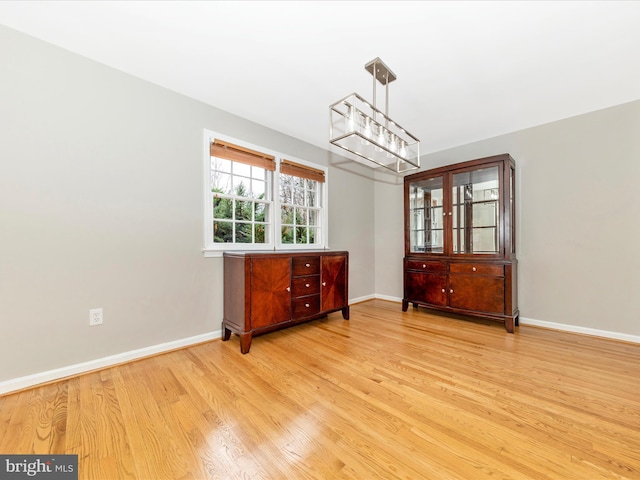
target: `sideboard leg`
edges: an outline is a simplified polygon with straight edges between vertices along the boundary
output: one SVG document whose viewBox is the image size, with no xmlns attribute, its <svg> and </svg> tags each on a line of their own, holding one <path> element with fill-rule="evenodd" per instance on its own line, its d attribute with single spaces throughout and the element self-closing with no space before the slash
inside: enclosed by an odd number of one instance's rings
<svg viewBox="0 0 640 480">
<path fill-rule="evenodd" d="M 247 354 L 249 351 L 251 346 L 252 338 L 252 334 L 250 333 L 242 333 L 244 334 L 239 334 L 240 338 L 240 342 L 241 352 L 243 354 Z"/>
<path fill-rule="evenodd" d="M 225 324 L 224 320 L 221 324 L 221 340 L 224 341 L 228 341 L 230 338 L 232 332 L 230 331 L 232 330 L 227 329 L 225 325 Z"/>
<path fill-rule="evenodd" d="M 343 308 L 342 309 L 342 315 L 344 320 L 349 320 L 350 318 L 350 308 L 351 307 L 347 306 Z"/>
<path fill-rule="evenodd" d="M 509 317 L 505 319 L 505 328 L 508 333 L 514 333 L 514 326 L 515 320 L 514 322 L 514 317 Z"/>
<path fill-rule="evenodd" d="M 402 311 L 405 312 L 407 311 L 409 303 L 408 300 L 404 299 L 402 301 Z"/>
</svg>

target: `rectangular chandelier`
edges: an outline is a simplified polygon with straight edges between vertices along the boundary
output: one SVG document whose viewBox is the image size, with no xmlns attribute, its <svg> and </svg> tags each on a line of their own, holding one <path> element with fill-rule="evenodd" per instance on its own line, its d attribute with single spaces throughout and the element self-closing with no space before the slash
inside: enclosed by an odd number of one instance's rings
<svg viewBox="0 0 640 480">
<path fill-rule="evenodd" d="M 380 59 L 376 58 L 364 66 L 373 75 L 373 105 L 356 93 L 349 95 L 330 106 L 330 143 L 381 166 L 398 173 L 416 169 L 420 167 L 419 140 L 394 121 L 388 117 L 388 84 L 397 78 Z M 380 82 L 386 88 L 385 95 L 385 113 L 376 108 L 376 82 Z"/>
</svg>

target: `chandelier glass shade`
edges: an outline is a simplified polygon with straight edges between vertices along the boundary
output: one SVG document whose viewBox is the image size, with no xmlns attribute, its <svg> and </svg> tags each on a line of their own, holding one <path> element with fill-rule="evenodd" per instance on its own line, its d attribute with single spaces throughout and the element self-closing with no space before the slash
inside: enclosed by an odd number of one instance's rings
<svg viewBox="0 0 640 480">
<path fill-rule="evenodd" d="M 394 121 L 388 117 L 388 84 L 396 78 L 394 74 L 377 58 L 364 66 L 373 76 L 373 90 L 374 100 L 373 105 L 355 92 L 330 106 L 330 143 L 381 166 L 398 173 L 420 168 L 420 161 L 419 140 Z M 386 86 L 385 113 L 375 107 L 376 87 L 376 81 Z"/>
</svg>

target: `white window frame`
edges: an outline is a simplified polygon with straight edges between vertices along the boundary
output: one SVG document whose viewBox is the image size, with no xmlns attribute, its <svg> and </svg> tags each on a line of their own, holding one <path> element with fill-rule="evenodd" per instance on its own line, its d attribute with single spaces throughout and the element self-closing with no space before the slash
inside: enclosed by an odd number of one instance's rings
<svg viewBox="0 0 640 480">
<path fill-rule="evenodd" d="M 298 158 L 238 139 L 236 139 L 204 128 L 203 141 L 204 159 L 203 168 L 204 237 L 204 245 L 203 252 L 205 257 L 221 257 L 224 251 L 263 251 L 286 250 L 290 251 L 301 250 L 323 250 L 328 249 L 328 168 Z M 275 157 L 276 170 L 271 173 L 271 185 L 267 185 L 267 189 L 272 194 L 269 202 L 271 218 L 269 225 L 271 230 L 268 234 L 269 242 L 260 244 L 238 243 L 215 243 L 212 238 L 213 226 L 213 195 L 211 191 L 211 165 L 210 144 L 215 139 L 224 141 Z M 282 231 L 280 193 L 280 169 L 281 161 L 285 158 L 301 165 L 320 170 L 324 172 L 325 182 L 318 182 L 318 195 L 321 206 L 317 239 L 319 243 L 313 244 L 282 244 L 281 231 Z"/>
<path fill-rule="evenodd" d="M 277 196 L 277 227 L 276 248 L 282 250 L 320 250 L 328 248 L 328 211 L 327 192 L 328 172 L 326 168 L 298 158 L 287 155 L 282 155 L 278 158 L 277 169 L 274 173 L 274 197 Z M 295 163 L 315 169 L 324 171 L 325 182 L 318 182 L 318 199 L 321 204 L 319 219 L 320 224 L 318 230 L 319 243 L 315 244 L 288 244 L 282 243 L 282 205 L 280 202 L 280 172 L 281 160 L 285 158 Z M 302 208 L 310 209 L 307 206 Z"/>
</svg>

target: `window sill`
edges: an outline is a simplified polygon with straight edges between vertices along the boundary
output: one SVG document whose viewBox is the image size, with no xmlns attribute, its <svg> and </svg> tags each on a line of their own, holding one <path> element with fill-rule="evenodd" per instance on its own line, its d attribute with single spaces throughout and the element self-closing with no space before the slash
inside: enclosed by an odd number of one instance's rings
<svg viewBox="0 0 640 480">
<path fill-rule="evenodd" d="M 219 249 L 206 248 L 202 250 L 204 258 L 221 258 L 224 252 L 235 251 L 275 252 L 311 251 L 322 251 L 329 250 L 329 246 L 305 245 L 284 245 L 274 248 L 273 246 L 261 245 L 257 245 L 253 246 L 245 244 L 246 245 L 227 245 Z"/>
</svg>

